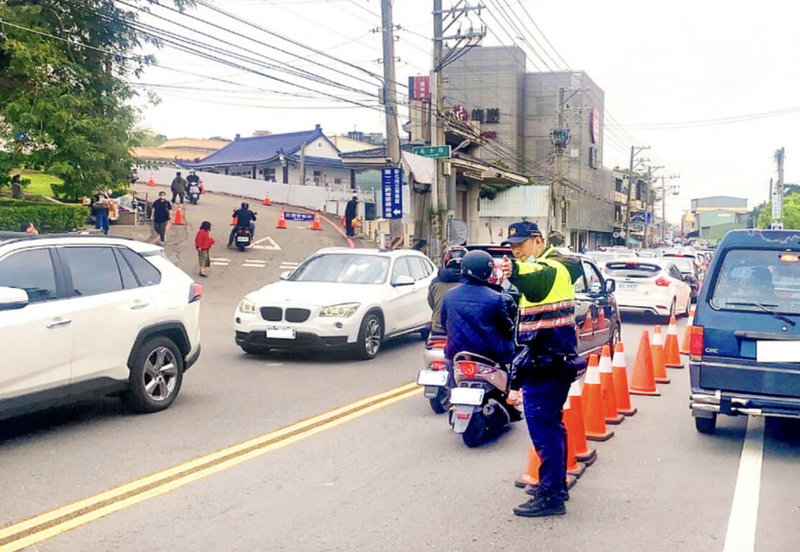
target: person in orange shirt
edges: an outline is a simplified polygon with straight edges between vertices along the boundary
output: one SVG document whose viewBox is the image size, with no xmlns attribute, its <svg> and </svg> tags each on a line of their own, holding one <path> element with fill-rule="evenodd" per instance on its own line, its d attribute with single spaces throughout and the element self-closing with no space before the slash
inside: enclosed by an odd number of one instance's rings
<svg viewBox="0 0 800 552">
<path fill-rule="evenodd" d="M 216 241 L 210 236 L 211 224 L 209 221 L 203 221 L 197 233 L 195 240 L 195 245 L 198 252 L 199 270 L 199 274 L 202 278 L 207 276 L 207 271 L 210 266 L 210 249 Z"/>
</svg>

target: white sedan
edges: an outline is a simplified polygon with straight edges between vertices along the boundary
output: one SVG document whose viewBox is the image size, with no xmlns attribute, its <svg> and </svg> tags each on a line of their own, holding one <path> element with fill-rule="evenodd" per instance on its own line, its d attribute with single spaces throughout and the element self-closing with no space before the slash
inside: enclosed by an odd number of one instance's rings
<svg viewBox="0 0 800 552">
<path fill-rule="evenodd" d="M 235 342 L 248 354 L 263 354 L 274 348 L 285 349 L 353 349 L 361 359 L 374 359 L 386 338 L 417 331 L 426 337 L 430 329 L 431 310 L 427 302 L 428 287 L 436 272 L 432 262 L 420 252 L 411 250 L 386 251 L 371 249 L 328 248 L 319 251 L 307 259 L 295 270 L 281 275 L 282 281 L 270 284 L 245 296 L 236 309 L 234 318 Z"/>
<path fill-rule="evenodd" d="M 607 279 L 614 279 L 616 288 L 614 294 L 620 311 L 645 312 L 661 316 L 679 315 L 688 314 L 691 303 L 691 287 L 684 282 L 680 270 L 668 258 L 629 258 L 606 262 L 603 272 Z"/>
</svg>

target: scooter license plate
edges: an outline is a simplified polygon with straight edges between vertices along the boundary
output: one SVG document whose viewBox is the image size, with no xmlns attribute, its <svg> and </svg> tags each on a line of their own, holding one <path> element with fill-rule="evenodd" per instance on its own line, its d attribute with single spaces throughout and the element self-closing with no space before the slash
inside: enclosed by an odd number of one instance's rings
<svg viewBox="0 0 800 552">
<path fill-rule="evenodd" d="M 237 242 L 242 243 L 248 243 L 250 240 L 250 238 L 246 236 L 238 236 L 236 239 Z"/>
<path fill-rule="evenodd" d="M 420 370 L 418 375 L 417 384 L 427 386 L 436 386 L 441 387 L 446 385 L 448 377 L 448 372 L 444 370 Z"/>
<path fill-rule="evenodd" d="M 481 388 L 476 388 L 459 387 L 451 389 L 450 397 L 450 403 L 454 405 L 465 405 L 478 406 L 482 404 L 485 390 Z"/>
</svg>

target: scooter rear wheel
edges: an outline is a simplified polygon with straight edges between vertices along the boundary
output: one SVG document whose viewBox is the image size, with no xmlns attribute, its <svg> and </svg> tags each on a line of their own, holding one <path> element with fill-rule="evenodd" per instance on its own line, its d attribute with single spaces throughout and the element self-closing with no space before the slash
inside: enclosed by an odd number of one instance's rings
<svg viewBox="0 0 800 552">
<path fill-rule="evenodd" d="M 449 409 L 449 393 L 446 387 L 439 387 L 438 391 L 437 396 L 429 399 L 430 405 L 432 410 L 437 414 L 441 414 L 445 412 Z"/>
<path fill-rule="evenodd" d="M 472 417 L 465 431 L 462 435 L 462 440 L 467 447 L 473 448 L 482 445 L 487 439 L 488 428 L 483 414 L 479 412 L 475 412 Z"/>
</svg>

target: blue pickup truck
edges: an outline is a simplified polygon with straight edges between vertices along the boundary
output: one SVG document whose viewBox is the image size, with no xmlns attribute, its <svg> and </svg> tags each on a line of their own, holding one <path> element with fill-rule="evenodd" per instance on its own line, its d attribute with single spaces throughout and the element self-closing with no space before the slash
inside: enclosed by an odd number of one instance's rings
<svg viewBox="0 0 800 552">
<path fill-rule="evenodd" d="M 694 323 L 690 330 L 691 407 L 697 430 L 703 433 L 714 433 L 717 414 L 736 415 L 755 415 L 800 418 L 800 231 L 736 230 L 725 235 L 710 266 L 698 299 Z"/>
</svg>

